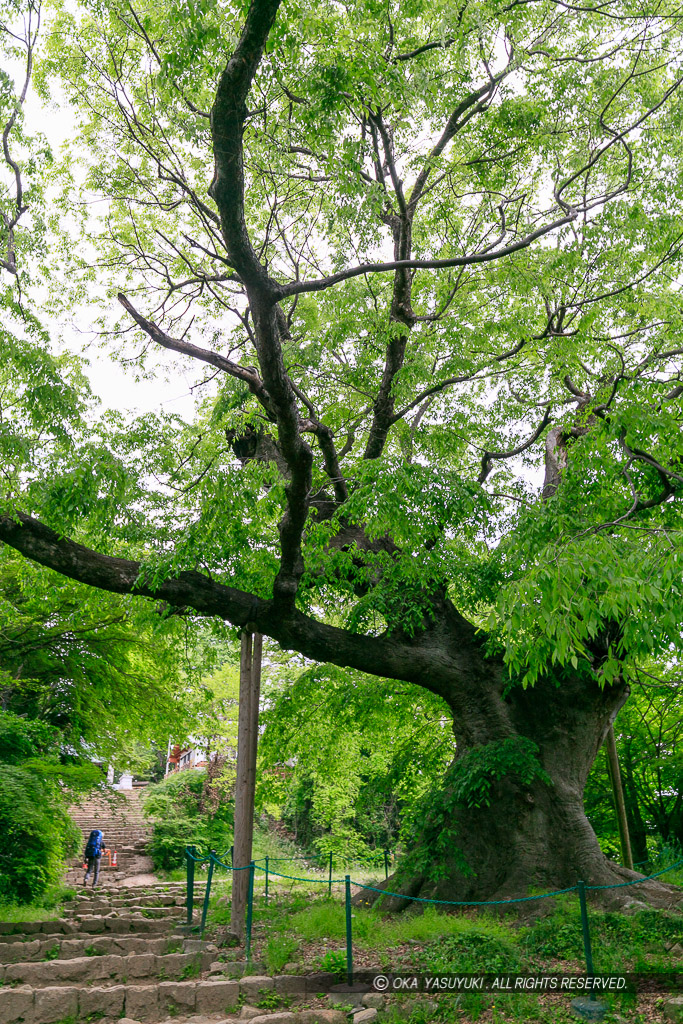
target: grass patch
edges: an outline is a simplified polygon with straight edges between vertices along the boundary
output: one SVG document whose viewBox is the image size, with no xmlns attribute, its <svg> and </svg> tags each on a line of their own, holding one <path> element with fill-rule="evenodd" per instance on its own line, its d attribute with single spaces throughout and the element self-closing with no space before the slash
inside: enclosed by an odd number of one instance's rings
<svg viewBox="0 0 683 1024">
<path fill-rule="evenodd" d="M 328 950 L 319 958 L 318 963 L 322 971 L 335 974 L 341 978 L 345 976 L 347 969 L 347 963 L 346 952 L 341 950 Z"/>
<path fill-rule="evenodd" d="M 472 927 L 470 919 L 440 912 L 435 907 L 427 907 L 422 914 L 407 912 L 401 915 L 389 917 L 383 916 L 380 911 L 373 908 L 355 907 L 352 917 L 353 937 L 354 945 L 381 950 L 390 949 L 410 941 L 428 943 L 450 935 L 456 936 Z M 304 941 L 345 940 L 345 910 L 343 904 L 332 901 L 324 901 L 289 914 L 288 923 Z M 478 925 L 488 934 L 500 937 L 508 935 L 509 929 L 504 925 L 492 919 L 483 924 L 481 918 Z"/>
<path fill-rule="evenodd" d="M 279 974 L 283 970 L 284 966 L 296 956 L 298 949 L 298 943 L 292 936 L 285 933 L 272 935 L 266 942 L 264 953 L 264 958 L 267 968 L 269 974 Z"/>
<path fill-rule="evenodd" d="M 0 921 L 14 923 L 40 921 L 53 920 L 60 918 L 61 907 L 52 905 L 34 904 L 22 904 L 11 902 L 0 902 Z"/>
<path fill-rule="evenodd" d="M 201 959 L 197 958 L 192 962 L 186 965 L 181 971 L 179 975 L 179 980 L 187 980 L 198 977 L 201 973 Z"/>
<path fill-rule="evenodd" d="M 627 916 L 618 913 L 598 911 L 590 907 L 589 919 L 594 963 L 597 969 L 604 972 L 629 970 L 665 969 L 671 966 L 671 958 L 665 948 L 683 940 L 683 918 L 661 911 L 648 909 Z M 580 914 L 578 909 L 566 903 L 551 916 L 524 930 L 520 937 L 520 943 L 530 954 L 554 959 L 583 961 Z"/>
<path fill-rule="evenodd" d="M 275 1010 L 288 1007 L 291 1001 L 286 997 L 279 994 L 274 989 L 268 990 L 261 989 L 259 992 L 260 999 L 255 1003 L 256 1008 L 267 1010 Z"/>
</svg>

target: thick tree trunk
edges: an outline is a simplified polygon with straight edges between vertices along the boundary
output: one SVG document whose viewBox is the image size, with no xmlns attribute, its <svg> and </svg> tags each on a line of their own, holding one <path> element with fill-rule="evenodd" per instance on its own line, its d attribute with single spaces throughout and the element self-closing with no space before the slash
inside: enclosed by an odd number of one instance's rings
<svg viewBox="0 0 683 1024">
<path fill-rule="evenodd" d="M 468 806 L 454 799 L 445 829 L 453 833 L 453 855 L 442 858 L 440 877 L 435 882 L 428 871 L 408 877 L 399 867 L 394 883 L 406 894 L 451 900 L 494 900 L 529 894 L 530 890 L 554 890 L 574 886 L 579 879 L 602 886 L 642 877 L 606 859 L 583 809 L 583 794 L 588 773 L 609 728 L 629 692 L 624 685 L 601 690 L 596 684 L 580 680 L 547 681 L 527 690 L 516 688 L 503 697 L 502 675 L 493 673 L 487 687 L 479 677 L 468 692 L 455 686 L 450 700 L 458 751 L 453 767 L 474 748 L 524 736 L 538 746 L 538 761 L 552 783 L 535 779 L 526 785 L 511 773 L 491 783 L 488 806 Z M 614 891 L 614 903 L 645 899 L 652 903 L 672 903 L 672 889 L 653 883 Z M 444 789 L 448 803 L 449 772 Z M 407 901 L 393 901 L 397 909 Z M 427 861 L 422 850 L 420 860 Z"/>
</svg>

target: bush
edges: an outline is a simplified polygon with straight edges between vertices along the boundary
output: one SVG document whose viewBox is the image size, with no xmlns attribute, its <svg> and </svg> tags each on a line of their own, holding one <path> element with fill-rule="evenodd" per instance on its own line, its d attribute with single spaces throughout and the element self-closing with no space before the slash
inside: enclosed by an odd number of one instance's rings
<svg viewBox="0 0 683 1024">
<path fill-rule="evenodd" d="M 143 797 L 145 815 L 154 822 L 153 836 L 148 848 L 156 870 L 169 870 L 185 866 L 184 850 L 187 845 L 195 845 L 203 852 L 213 849 L 221 854 L 225 853 L 232 843 L 234 813 L 233 802 L 225 796 L 211 813 L 202 810 L 202 798 L 205 780 L 205 771 L 190 770 L 173 774 L 160 783 L 147 787 Z"/>
<path fill-rule="evenodd" d="M 0 762 L 0 835 L 3 839 L 0 848 L 0 900 L 27 903 L 42 899 L 59 886 L 66 857 L 75 850 L 81 836 L 70 817 L 55 784 L 39 777 L 34 769 Z"/>
<path fill-rule="evenodd" d="M 165 820 L 155 822 L 152 840 L 148 845 L 148 850 L 153 859 L 155 869 L 162 870 L 170 870 L 184 866 L 186 861 L 184 852 L 187 845 L 195 845 L 204 850 L 209 850 L 210 844 L 205 824 L 199 818 L 177 817 L 172 816 Z"/>
</svg>

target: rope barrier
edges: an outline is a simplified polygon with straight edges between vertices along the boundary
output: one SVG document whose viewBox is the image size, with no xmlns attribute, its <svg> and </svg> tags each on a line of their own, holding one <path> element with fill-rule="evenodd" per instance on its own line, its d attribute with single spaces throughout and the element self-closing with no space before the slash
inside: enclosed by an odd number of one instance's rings
<svg viewBox="0 0 683 1024">
<path fill-rule="evenodd" d="M 608 885 L 587 885 L 582 880 L 573 886 L 537 895 L 499 900 L 477 901 L 454 901 L 417 897 L 396 893 L 369 885 L 352 881 L 349 875 L 342 879 L 332 879 L 332 854 L 329 860 L 329 878 L 307 878 L 276 872 L 270 869 L 270 861 L 307 860 L 303 857 L 260 858 L 266 863 L 263 868 L 256 861 L 239 868 L 224 863 L 221 857 L 211 852 L 207 858 L 195 857 L 193 848 L 186 848 L 188 892 L 187 903 L 189 927 L 192 921 L 194 870 L 195 863 L 209 862 L 209 872 L 207 878 L 201 917 L 200 935 L 203 935 L 208 909 L 214 866 L 220 866 L 229 871 L 250 870 L 248 894 L 245 945 L 247 964 L 251 957 L 251 936 L 253 915 L 254 875 L 257 870 L 265 874 L 265 897 L 268 901 L 268 881 L 271 876 L 304 883 L 315 883 L 328 885 L 330 895 L 332 885 L 344 883 L 347 957 L 347 980 L 350 985 L 353 981 L 353 958 L 351 896 L 351 885 L 384 896 L 432 905 L 441 905 L 458 907 L 473 906 L 499 906 L 525 903 L 575 892 L 579 894 L 584 950 L 588 977 L 594 977 L 586 890 L 608 890 L 631 886 L 652 880 L 683 865 L 683 858 L 651 875 L 625 882 Z M 592 990 L 591 999 L 595 998 Z"/>
<path fill-rule="evenodd" d="M 625 887 L 642 883 L 658 877 L 683 865 L 683 858 L 673 864 L 657 872 L 643 878 L 610 885 L 586 885 L 586 890 L 605 890 Z"/>
<path fill-rule="evenodd" d="M 269 875 L 296 881 L 328 885 L 331 881 L 332 884 L 344 884 L 345 879 L 331 879 L 326 878 L 322 879 L 316 878 L 301 878 L 301 877 L 285 875 L 274 871 L 268 870 Z M 255 863 L 255 869 L 264 873 L 265 873 L 265 868 L 261 868 Z M 360 885 L 360 883 L 351 882 L 354 885 Z"/>
<path fill-rule="evenodd" d="M 500 905 L 531 901 L 555 896 L 578 890 L 576 886 L 539 895 L 492 901 L 450 901 L 416 897 L 391 892 L 360 883 L 352 882 L 353 885 L 384 895 L 419 902 L 431 904 L 439 904 L 455 906 L 471 906 Z"/>
<path fill-rule="evenodd" d="M 578 885 L 537 895 L 499 900 L 477 901 L 455 901 L 416 897 L 385 890 L 369 885 L 351 880 L 352 885 L 378 894 L 395 898 L 436 905 L 461 906 L 495 906 L 539 900 L 569 893 L 578 890 Z M 593 891 L 615 889 L 643 883 L 658 877 L 683 865 L 683 859 L 651 875 L 621 883 L 606 885 L 586 885 L 585 889 Z M 344 884 L 346 879 L 323 879 L 288 875 L 268 869 L 268 875 L 294 881 L 318 884 Z M 221 858 L 213 854 L 205 858 L 197 858 L 186 850 L 189 857 L 196 863 L 203 863 L 210 860 L 229 871 L 249 870 L 252 865 L 245 865 L 238 868 L 225 864 Z M 283 861 L 308 858 L 282 858 L 268 858 L 270 862 Z M 253 861 L 255 870 L 266 873 L 266 868 L 259 866 L 259 861 Z M 266 857 L 259 859 L 265 861 Z"/>
</svg>

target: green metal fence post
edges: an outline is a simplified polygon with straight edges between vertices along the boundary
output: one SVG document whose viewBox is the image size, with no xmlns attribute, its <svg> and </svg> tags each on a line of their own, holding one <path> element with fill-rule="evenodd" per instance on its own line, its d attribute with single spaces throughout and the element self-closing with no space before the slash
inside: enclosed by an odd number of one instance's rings
<svg viewBox="0 0 683 1024">
<path fill-rule="evenodd" d="M 580 904 L 582 931 L 587 972 L 587 976 L 593 978 L 594 972 L 589 925 L 585 887 L 585 881 L 578 881 L 577 885 Z M 595 991 L 591 989 L 590 999 L 595 1000 Z"/>
<path fill-rule="evenodd" d="M 231 867 L 234 867 L 234 845 L 231 845 L 230 850 Z"/>
<path fill-rule="evenodd" d="M 385 880 L 387 880 L 389 875 L 388 858 L 388 850 L 384 848 L 384 854 L 385 876 Z"/>
<path fill-rule="evenodd" d="M 192 923 L 194 894 L 194 884 L 195 864 L 194 857 L 196 854 L 196 847 L 193 846 L 186 848 L 187 876 L 187 896 L 186 900 L 187 912 L 187 924 L 189 927 Z"/>
<path fill-rule="evenodd" d="M 249 866 L 248 896 L 247 909 L 246 932 L 246 938 L 245 947 L 247 964 L 250 962 L 251 954 L 251 938 L 253 914 L 253 898 L 254 884 L 255 864 L 253 860 Z"/>
<path fill-rule="evenodd" d="M 333 862 L 333 855 L 330 851 L 329 858 L 329 862 L 328 885 L 328 897 L 331 897 L 332 889 L 332 884 Z"/>
<path fill-rule="evenodd" d="M 345 875 L 345 900 L 346 922 L 347 969 L 347 981 L 349 985 L 353 985 L 353 960 L 352 937 L 351 893 L 351 884 L 350 875 Z"/>
<path fill-rule="evenodd" d="M 203 936 L 208 909 L 212 881 L 214 866 L 214 851 L 210 851 L 208 873 L 207 877 L 204 901 L 202 911 L 200 930 L 200 936 Z"/>
<path fill-rule="evenodd" d="M 267 855 L 265 858 L 265 898 L 266 902 L 268 901 L 269 891 L 269 858 Z"/>
</svg>

